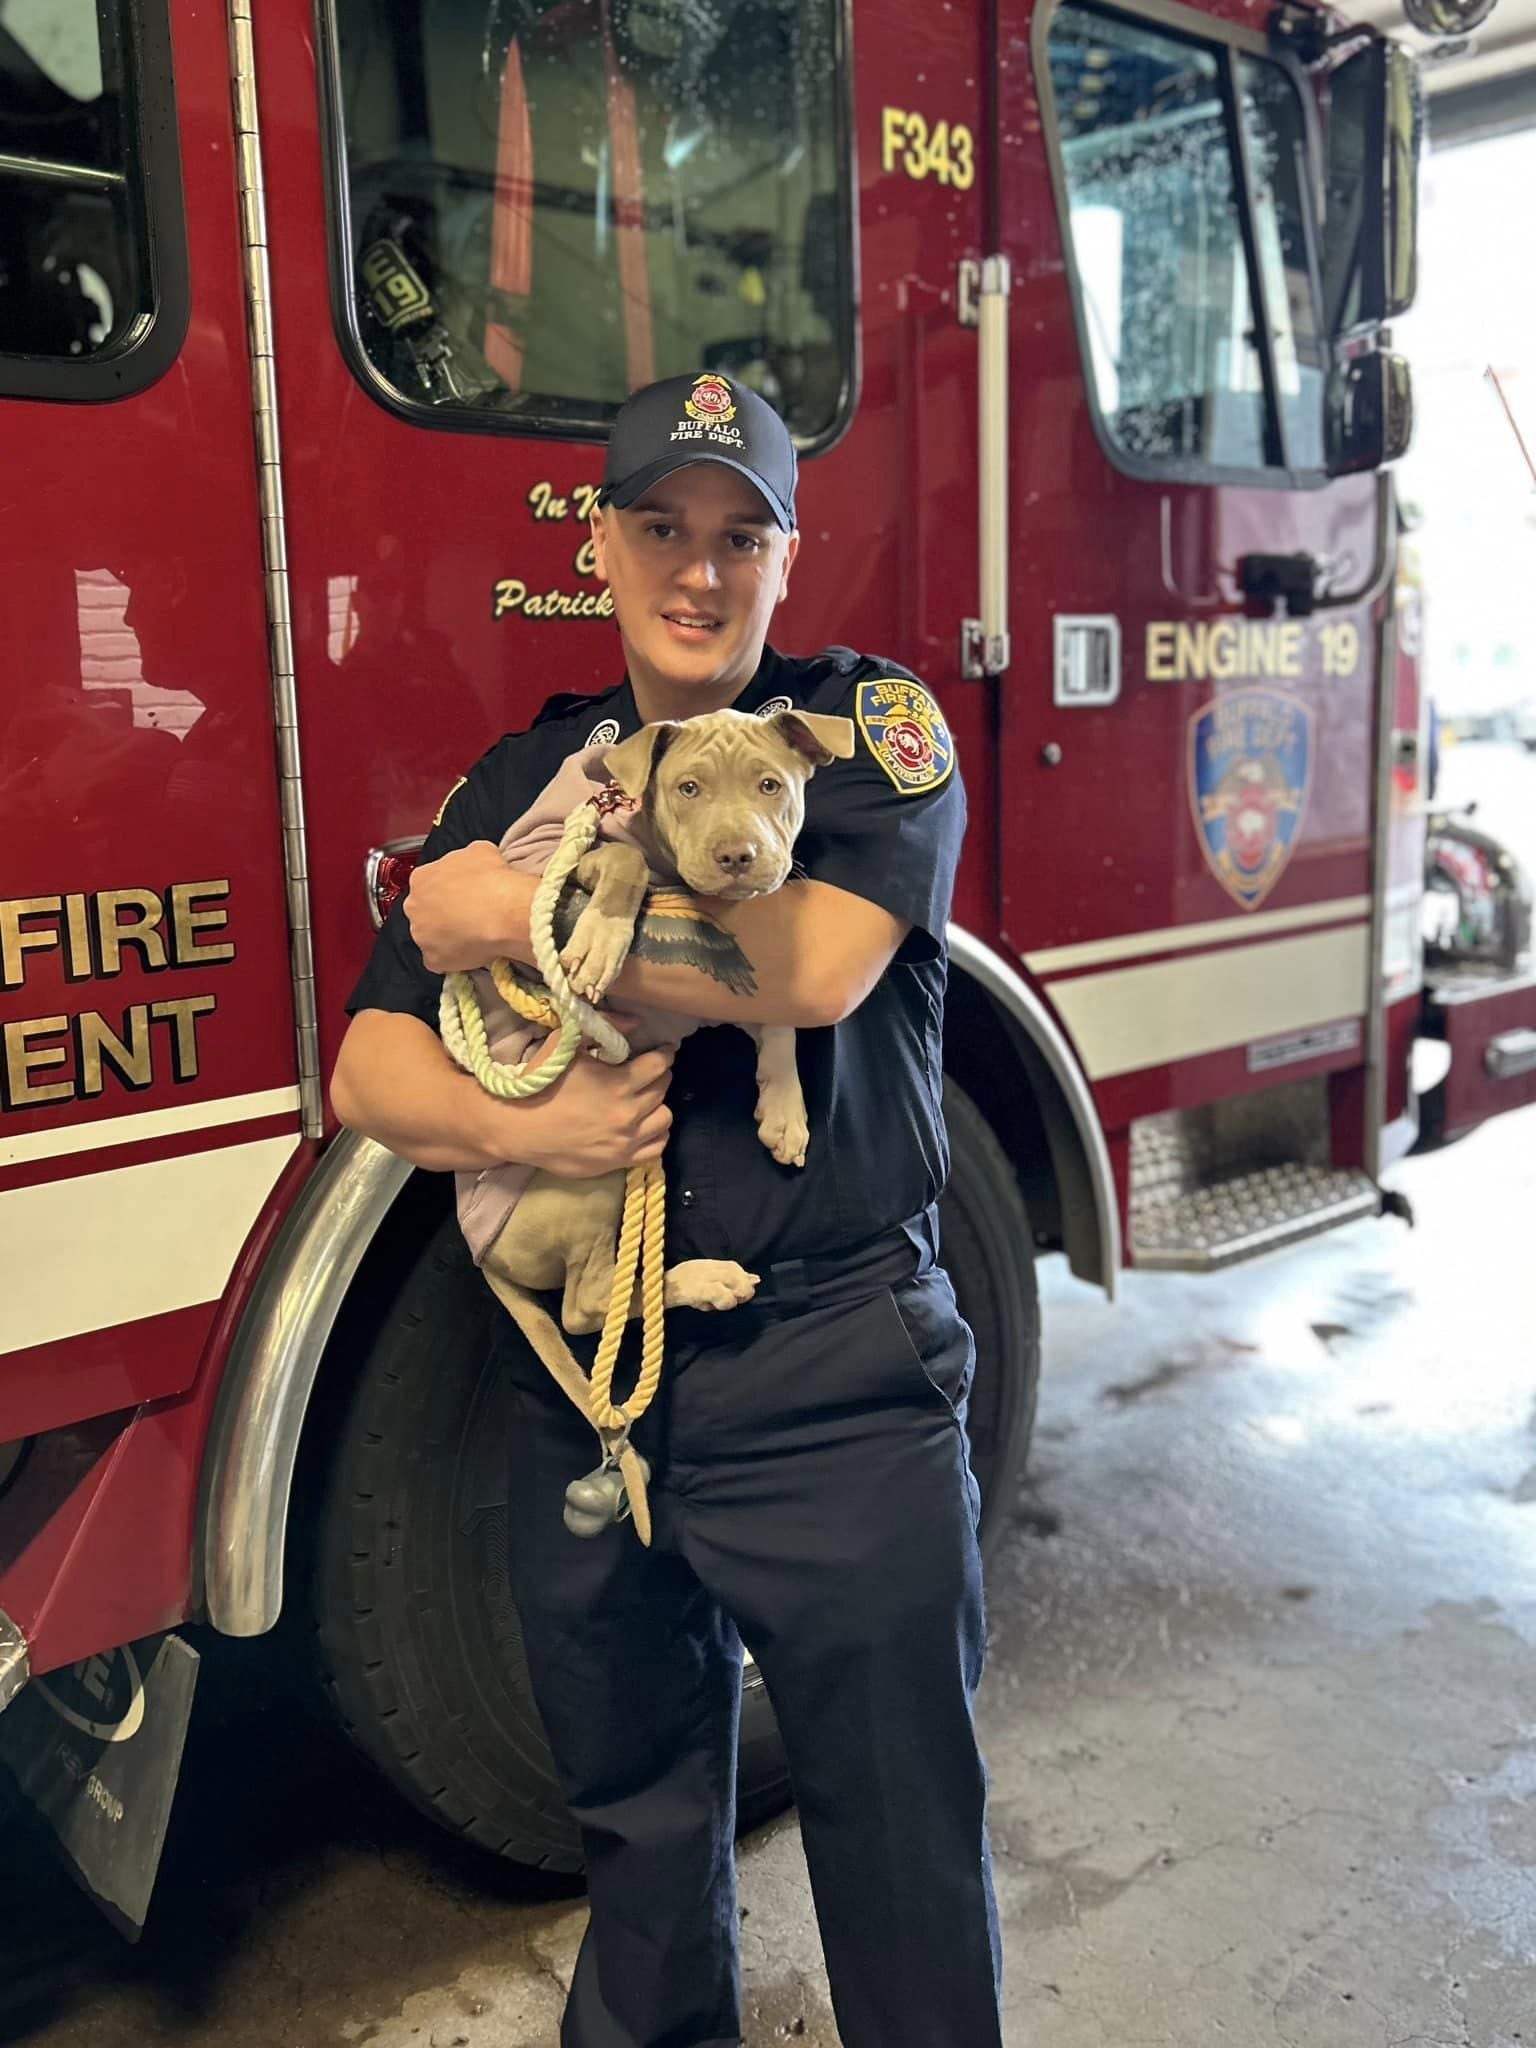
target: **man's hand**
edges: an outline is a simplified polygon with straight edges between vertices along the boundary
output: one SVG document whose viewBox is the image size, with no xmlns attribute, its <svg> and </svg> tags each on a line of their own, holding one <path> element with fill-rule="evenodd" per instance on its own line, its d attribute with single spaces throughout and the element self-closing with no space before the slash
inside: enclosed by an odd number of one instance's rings
<svg viewBox="0 0 1536 2048">
<path fill-rule="evenodd" d="M 664 1102 L 676 1048 L 668 1046 L 638 1056 L 616 1068 L 582 1054 L 547 1092 L 519 1103 L 497 1105 L 504 1117 L 508 1143 L 523 1161 L 565 1178 L 587 1179 L 662 1156 L 673 1115 Z"/>
<path fill-rule="evenodd" d="M 550 1089 L 510 1103 L 493 1098 L 449 1059 L 436 1032 L 414 1015 L 365 1010 L 354 1018 L 341 1047 L 332 1080 L 332 1103 L 339 1120 L 427 1170 L 476 1172 L 513 1161 L 574 1178 L 588 1178 L 658 1157 L 665 1147 L 672 1118 L 664 1100 L 675 1050 L 669 1046 L 641 1054 L 621 1067 L 608 1067 L 582 1054 Z M 617 1017 L 620 1030 L 632 1028 L 628 1019 Z"/>
<path fill-rule="evenodd" d="M 519 940 L 526 940 L 527 920 L 535 885 L 533 878 L 513 872 L 490 841 L 476 841 L 414 870 L 405 901 L 405 916 L 426 966 L 436 974 L 485 967 L 492 959 L 512 953 Z"/>
</svg>

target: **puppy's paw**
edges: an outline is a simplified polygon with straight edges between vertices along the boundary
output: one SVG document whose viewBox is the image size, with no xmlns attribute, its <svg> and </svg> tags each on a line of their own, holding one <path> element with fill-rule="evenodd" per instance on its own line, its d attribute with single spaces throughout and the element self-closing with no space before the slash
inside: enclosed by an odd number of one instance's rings
<svg viewBox="0 0 1536 2048">
<path fill-rule="evenodd" d="M 759 1138 L 779 1164 L 801 1167 L 805 1166 L 809 1141 L 809 1131 L 804 1101 L 797 1094 L 788 1096 L 775 1092 L 766 1092 L 759 1097 L 757 1120 Z"/>
<path fill-rule="evenodd" d="M 724 1311 L 743 1304 L 753 1296 L 759 1283 L 759 1276 L 746 1272 L 737 1262 L 701 1259 L 678 1263 L 665 1274 L 665 1303 L 666 1307 L 716 1311 Z"/>
<path fill-rule="evenodd" d="M 577 994 L 590 1004 L 598 1004 L 622 968 L 631 946 L 632 928 L 624 920 L 599 913 L 590 905 L 580 916 L 560 957 L 561 963 Z"/>
</svg>

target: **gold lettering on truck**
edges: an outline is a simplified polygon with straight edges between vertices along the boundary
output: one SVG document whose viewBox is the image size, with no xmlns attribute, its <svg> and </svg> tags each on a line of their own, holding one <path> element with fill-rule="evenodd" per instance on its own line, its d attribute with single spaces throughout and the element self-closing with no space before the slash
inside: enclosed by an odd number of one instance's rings
<svg viewBox="0 0 1536 2048">
<path fill-rule="evenodd" d="M 64 1033 L 69 1020 L 61 1014 L 5 1024 L 4 1033 L 5 1099 L 8 1107 L 29 1108 L 71 1098 L 76 1093 L 70 1081 L 34 1082 L 33 1072 L 50 1070 L 67 1063 L 68 1051 L 65 1046 L 35 1046 L 30 1041 L 41 1036 Z"/>
<path fill-rule="evenodd" d="M 1313 669 L 1330 681 L 1346 680 L 1358 671 L 1362 642 L 1358 627 L 1348 619 L 1319 622 L 1265 620 L 1225 616 L 1216 618 L 1148 622 L 1145 632 L 1145 676 L 1150 683 L 1248 682 L 1258 679 L 1299 682 Z"/>
<path fill-rule="evenodd" d="M 136 966 L 141 975 L 175 975 L 179 969 L 218 967 L 236 958 L 237 944 L 227 936 L 231 883 L 226 877 L 171 883 L 164 893 L 142 886 L 0 899 L 0 983 L 10 991 L 44 978 L 52 985 L 112 981 Z M 64 1102 L 97 1099 L 112 1088 L 136 1094 L 162 1079 L 181 1084 L 195 1080 L 203 1068 L 202 1028 L 219 1007 L 216 994 L 176 992 L 128 1004 L 112 1017 L 95 1008 L 5 1020 L 0 1045 L 0 1111 L 33 1110 Z"/>
</svg>

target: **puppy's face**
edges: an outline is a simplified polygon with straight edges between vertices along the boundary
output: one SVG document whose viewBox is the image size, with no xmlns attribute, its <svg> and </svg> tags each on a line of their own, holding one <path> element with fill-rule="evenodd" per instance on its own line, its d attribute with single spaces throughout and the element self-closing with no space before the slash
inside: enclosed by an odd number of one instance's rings
<svg viewBox="0 0 1536 2048">
<path fill-rule="evenodd" d="M 804 788 L 815 768 L 853 753 L 853 727 L 847 719 L 787 710 L 766 720 L 731 709 L 682 722 L 651 725 L 607 753 L 607 769 L 626 794 L 641 801 L 646 822 L 684 886 L 694 894 L 738 900 L 775 891 L 790 875 L 794 844 L 804 819 Z"/>
</svg>

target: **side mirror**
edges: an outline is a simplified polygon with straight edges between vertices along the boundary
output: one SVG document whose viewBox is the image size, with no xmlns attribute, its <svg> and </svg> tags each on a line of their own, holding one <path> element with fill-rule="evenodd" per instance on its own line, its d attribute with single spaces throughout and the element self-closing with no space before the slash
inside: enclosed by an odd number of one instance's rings
<svg viewBox="0 0 1536 2048">
<path fill-rule="evenodd" d="M 1407 450 L 1412 437 L 1413 407 L 1411 374 L 1407 358 L 1388 351 L 1374 351 L 1336 360 L 1329 380 L 1326 423 L 1327 469 L 1332 476 L 1376 470 L 1398 460 Z"/>
<path fill-rule="evenodd" d="M 1417 63 L 1407 51 L 1391 41 L 1374 39 L 1331 73 L 1324 278 L 1327 325 L 1334 336 L 1378 325 L 1404 314 L 1413 304 L 1417 286 L 1418 176 L 1423 130 L 1422 92 Z"/>
</svg>

